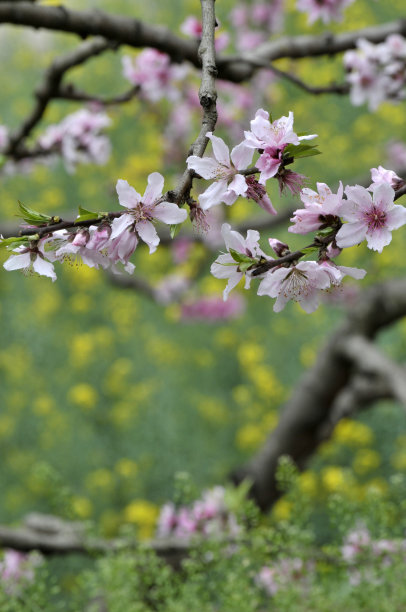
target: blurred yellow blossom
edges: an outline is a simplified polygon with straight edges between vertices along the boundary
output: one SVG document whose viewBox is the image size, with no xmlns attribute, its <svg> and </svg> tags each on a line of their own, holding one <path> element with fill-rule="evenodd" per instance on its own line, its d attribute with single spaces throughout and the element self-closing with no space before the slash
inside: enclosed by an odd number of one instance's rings
<svg viewBox="0 0 406 612">
<path fill-rule="evenodd" d="M 72 509 L 75 515 L 81 519 L 85 519 L 91 516 L 93 511 L 93 507 L 92 502 L 88 498 L 84 497 L 74 497 L 72 500 Z"/>
<path fill-rule="evenodd" d="M 341 467 L 335 466 L 328 466 L 323 468 L 321 472 L 321 480 L 325 489 L 329 492 L 336 492 L 344 490 L 348 484 L 347 476 L 345 472 Z"/>
<path fill-rule="evenodd" d="M 90 410 L 94 409 L 97 403 L 98 399 L 98 394 L 95 388 L 89 384 L 85 383 L 80 384 L 76 385 L 69 390 L 68 395 L 69 400 L 84 410 Z"/>
<path fill-rule="evenodd" d="M 379 454 L 375 450 L 371 449 L 360 449 L 356 454 L 353 463 L 353 468 L 355 472 L 361 475 L 376 469 L 380 465 L 381 461 Z"/>
<path fill-rule="evenodd" d="M 333 440 L 345 445 L 352 446 L 363 446 L 371 444 L 374 439 L 374 434 L 370 427 L 360 422 L 349 419 L 342 419 L 337 425 L 333 434 Z"/>
<path fill-rule="evenodd" d="M 149 538 L 153 535 L 159 513 L 159 509 L 157 506 L 146 500 L 133 500 L 124 510 L 124 518 L 126 522 L 135 523 L 138 528 L 138 534 L 141 539 L 145 539 Z"/>
<path fill-rule="evenodd" d="M 236 438 L 236 443 L 238 448 L 245 451 L 251 451 L 257 449 L 264 441 L 266 437 L 267 432 L 260 426 L 256 424 L 249 423 L 244 425 L 237 431 Z"/>
<path fill-rule="evenodd" d="M 285 498 L 281 498 L 273 505 L 272 512 L 273 517 L 277 520 L 287 520 L 290 518 L 292 511 L 292 503 Z"/>
<path fill-rule="evenodd" d="M 131 478 L 137 475 L 138 470 L 138 466 L 136 462 L 130 459 L 126 458 L 122 458 L 117 461 L 115 465 L 115 471 L 122 477 L 127 478 Z"/>
<path fill-rule="evenodd" d="M 85 480 L 86 487 L 91 490 L 98 489 L 111 489 L 114 485 L 114 480 L 113 475 L 108 469 L 104 468 L 100 468 L 89 473 Z"/>
</svg>

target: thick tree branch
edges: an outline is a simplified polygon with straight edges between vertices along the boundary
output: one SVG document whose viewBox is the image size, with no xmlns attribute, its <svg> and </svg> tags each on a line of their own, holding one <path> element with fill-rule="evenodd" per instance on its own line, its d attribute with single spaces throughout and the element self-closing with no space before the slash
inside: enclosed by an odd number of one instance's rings
<svg viewBox="0 0 406 612">
<path fill-rule="evenodd" d="M 289 454 L 302 468 L 326 434 L 326 425 L 331 422 L 331 416 L 336 407 L 336 402 L 341 394 L 351 382 L 353 363 L 343 356 L 340 349 L 347 340 L 354 336 L 373 339 L 380 329 L 395 322 L 406 314 L 406 279 L 391 281 L 372 287 L 362 295 L 358 302 L 349 312 L 344 322 L 332 335 L 319 355 L 315 364 L 303 377 L 294 390 L 291 397 L 285 405 L 278 426 L 270 435 L 264 446 L 250 462 L 231 476 L 236 483 L 248 477 L 252 482 L 252 495 L 262 509 L 267 509 L 281 495 L 274 477 L 280 455 Z"/>
<path fill-rule="evenodd" d="M 83 38 L 89 36 L 100 36 L 120 44 L 126 44 L 135 48 L 152 47 L 168 54 L 174 62 L 187 61 L 200 68 L 200 59 L 196 42 L 175 35 L 165 27 L 148 25 L 139 20 L 126 17 L 113 15 L 100 11 L 76 11 L 62 7 L 43 6 L 28 2 L 2 2 L 0 4 L 0 23 L 5 23 L 61 31 L 77 35 Z M 240 82 L 250 79 L 258 68 L 258 63 L 268 63 L 281 58 L 299 58 L 324 55 L 333 55 L 355 47 L 358 38 L 364 38 L 374 43 L 382 42 L 388 35 L 396 33 L 406 36 L 406 18 L 393 22 L 334 35 L 330 33 L 315 36 L 309 35 L 290 37 L 282 37 L 262 45 L 253 52 L 229 56 L 218 56 L 217 61 L 218 75 L 221 79 Z"/>
<path fill-rule="evenodd" d="M 208 139 L 206 133 L 214 130 L 217 120 L 217 112 L 216 105 L 217 95 L 215 83 L 217 75 L 215 47 L 214 44 L 214 35 L 216 22 L 214 6 L 215 0 L 201 0 L 202 16 L 202 38 L 199 47 L 198 54 L 201 59 L 202 65 L 202 72 L 201 83 L 199 91 L 199 98 L 200 104 L 203 110 L 203 115 L 200 132 L 190 150 L 190 154 L 202 157 L 208 143 Z M 187 198 L 191 188 L 194 174 L 193 170 L 186 169 L 180 180 L 178 185 L 172 196 L 175 202 L 180 203 Z"/>
</svg>

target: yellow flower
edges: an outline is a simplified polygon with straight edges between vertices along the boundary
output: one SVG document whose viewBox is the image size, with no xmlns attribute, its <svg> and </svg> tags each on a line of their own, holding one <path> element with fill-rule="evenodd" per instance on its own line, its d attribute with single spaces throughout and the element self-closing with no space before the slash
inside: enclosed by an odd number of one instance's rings
<svg viewBox="0 0 406 612">
<path fill-rule="evenodd" d="M 153 535 L 159 513 L 159 509 L 157 506 L 146 500 L 135 500 L 128 505 L 124 510 L 124 518 L 126 522 L 137 524 L 138 530 L 138 534 L 141 539 L 147 539 Z"/>
<path fill-rule="evenodd" d="M 264 442 L 267 432 L 265 431 L 259 426 L 255 424 L 246 424 L 239 429 L 236 436 L 236 441 L 237 447 L 243 450 L 255 450 Z"/>
<path fill-rule="evenodd" d="M 272 509 L 272 514 L 276 520 L 287 520 L 291 516 L 292 508 L 292 503 L 285 499 L 281 497 L 274 505 Z"/>
<path fill-rule="evenodd" d="M 75 497 L 72 501 L 72 508 L 74 513 L 81 519 L 85 519 L 92 515 L 93 507 L 91 502 L 88 498 L 82 497 Z"/>
<path fill-rule="evenodd" d="M 114 485 L 114 481 L 112 473 L 107 469 L 101 468 L 88 474 L 86 478 L 86 486 L 90 489 L 111 489 Z"/>
<path fill-rule="evenodd" d="M 370 471 L 374 470 L 379 466 L 381 462 L 379 454 L 375 450 L 369 449 L 360 449 L 356 454 L 353 463 L 353 467 L 355 472 L 362 475 Z"/>
<path fill-rule="evenodd" d="M 298 481 L 300 490 L 305 494 L 312 497 L 316 495 L 318 487 L 318 477 L 314 472 L 310 471 L 306 471 L 299 475 Z"/>
<path fill-rule="evenodd" d="M 342 419 L 337 425 L 333 434 L 333 440 L 342 444 L 349 446 L 363 446 L 371 444 L 374 439 L 373 431 L 366 425 L 360 422 L 349 419 Z"/>
<path fill-rule="evenodd" d="M 128 478 L 134 477 L 138 473 L 138 468 L 137 463 L 130 459 L 124 458 L 118 460 L 114 467 L 116 471 L 121 477 Z"/>
<path fill-rule="evenodd" d="M 96 404 L 98 399 L 98 395 L 96 390 L 90 385 L 86 383 L 82 383 L 72 387 L 69 391 L 68 396 L 69 400 L 85 411 L 93 410 Z"/>
<path fill-rule="evenodd" d="M 321 473 L 321 478 L 323 485 L 328 492 L 334 492 L 341 491 L 346 488 L 347 484 L 347 480 L 345 471 L 341 467 L 335 466 L 328 466 L 323 469 Z"/>
</svg>

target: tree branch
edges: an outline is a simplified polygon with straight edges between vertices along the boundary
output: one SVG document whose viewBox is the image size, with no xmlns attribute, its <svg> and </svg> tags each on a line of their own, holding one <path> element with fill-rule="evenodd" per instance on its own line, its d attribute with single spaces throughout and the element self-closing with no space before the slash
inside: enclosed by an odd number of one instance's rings
<svg viewBox="0 0 406 612">
<path fill-rule="evenodd" d="M 58 92 L 62 78 L 68 70 L 85 62 L 91 57 L 98 55 L 109 48 L 113 48 L 111 42 L 101 39 L 94 39 L 94 40 L 82 43 L 75 50 L 64 55 L 56 59 L 45 72 L 43 82 L 38 88 L 35 93 L 36 99 L 36 103 L 31 113 L 14 135 L 10 136 L 10 142 L 5 152 L 5 155 L 14 156 L 18 151 L 23 142 L 29 135 L 42 118 L 50 101 Z"/>
<path fill-rule="evenodd" d="M 200 57 L 197 51 L 197 43 L 175 35 L 167 28 L 146 24 L 139 20 L 117 15 L 111 15 L 102 11 L 76 11 L 63 7 L 43 6 L 28 2 L 8 2 L 0 1 L 0 23 L 5 23 L 61 31 L 77 35 L 83 38 L 90 36 L 100 36 L 120 44 L 126 44 L 135 48 L 152 47 L 168 54 L 174 62 L 187 61 L 200 68 Z M 338 34 L 327 33 L 315 36 L 309 35 L 290 37 L 282 37 L 262 45 L 255 52 L 217 57 L 218 76 L 222 79 L 237 82 L 249 80 L 258 68 L 255 63 L 271 62 L 277 59 L 286 58 L 294 59 L 324 55 L 334 55 L 355 47 L 358 38 L 364 38 L 374 43 L 382 42 L 388 35 L 396 33 L 406 36 L 406 19 L 401 19 L 389 23 Z"/>
<path fill-rule="evenodd" d="M 336 402 L 351 380 L 353 367 L 351 362 L 342 355 L 340 348 L 346 340 L 354 336 L 370 339 L 374 338 L 381 328 L 394 323 L 398 319 L 406 315 L 406 279 L 391 281 L 372 287 L 362 295 L 358 302 L 348 313 L 344 322 L 332 335 L 319 355 L 313 367 L 305 373 L 285 405 L 277 427 L 270 435 L 262 448 L 247 465 L 236 471 L 231 475 L 233 482 L 240 482 L 247 477 L 253 482 L 252 495 L 262 509 L 267 510 L 280 495 L 275 478 L 275 474 L 279 458 L 282 454 L 289 454 L 297 463 L 302 468 L 326 434 L 326 425 L 331 422 L 331 416 L 336 407 Z"/>
</svg>

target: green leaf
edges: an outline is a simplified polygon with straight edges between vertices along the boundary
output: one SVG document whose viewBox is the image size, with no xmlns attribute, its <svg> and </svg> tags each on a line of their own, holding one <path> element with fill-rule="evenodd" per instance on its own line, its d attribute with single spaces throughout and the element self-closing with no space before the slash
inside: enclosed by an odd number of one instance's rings
<svg viewBox="0 0 406 612">
<path fill-rule="evenodd" d="M 297 145 L 290 144 L 286 146 L 283 153 L 283 157 L 291 157 L 298 158 L 307 157 L 320 154 L 321 152 L 317 149 L 317 145 L 311 145 L 303 143 Z"/>
<path fill-rule="evenodd" d="M 233 249 L 230 248 L 229 251 L 230 254 L 234 260 L 235 261 L 240 264 L 241 263 L 249 263 L 251 266 L 256 261 L 248 256 L 238 252 Z"/>
<path fill-rule="evenodd" d="M 31 240 L 35 239 L 39 235 L 33 235 L 33 236 L 11 237 L 4 239 L 0 240 L 0 248 L 6 248 L 11 249 L 15 248 L 24 244 L 28 244 Z"/>
<path fill-rule="evenodd" d="M 172 224 L 174 225 L 170 225 L 170 235 L 172 239 L 177 235 L 180 229 L 181 225 L 182 224 Z"/>
<path fill-rule="evenodd" d="M 36 225 L 41 224 L 46 224 L 52 221 L 52 217 L 38 212 L 26 206 L 20 201 L 18 201 L 19 210 L 22 214 L 16 215 L 23 218 L 27 223 Z"/>
<path fill-rule="evenodd" d="M 301 252 L 305 254 L 309 254 L 318 251 L 318 247 L 314 246 L 316 247 L 306 247 L 301 249 Z"/>
<path fill-rule="evenodd" d="M 79 207 L 79 214 L 75 221 L 75 224 L 85 221 L 94 220 L 100 219 L 103 215 L 101 213 L 90 211 L 80 206 Z"/>
<path fill-rule="evenodd" d="M 245 262 L 240 264 L 239 266 L 239 270 L 243 273 L 244 273 L 253 265 L 253 261 L 249 261 L 251 262 Z"/>
</svg>

